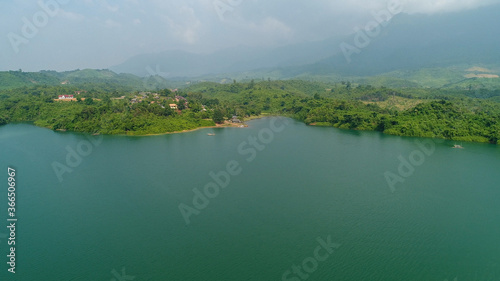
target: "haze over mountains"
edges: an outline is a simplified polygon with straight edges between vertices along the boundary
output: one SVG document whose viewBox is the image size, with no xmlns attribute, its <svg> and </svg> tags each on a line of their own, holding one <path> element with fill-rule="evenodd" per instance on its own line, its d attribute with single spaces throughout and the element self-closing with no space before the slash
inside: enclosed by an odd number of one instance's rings
<svg viewBox="0 0 500 281">
<path fill-rule="evenodd" d="M 158 68 L 163 76 L 174 77 L 192 77 L 213 74 L 241 72 L 266 68 L 293 66 L 307 64 L 328 58 L 337 51 L 335 47 L 341 42 L 340 40 L 330 39 L 324 41 L 299 44 L 270 49 L 266 48 L 255 48 L 242 46 L 226 49 L 212 53 L 206 54 L 196 54 L 178 50 L 176 51 L 169 51 L 157 54 L 145 54 L 134 57 L 122 64 L 110 68 L 117 73 L 129 73 L 141 76 L 148 76 L 156 74 Z"/>
<path fill-rule="evenodd" d="M 126 61 L 107 70 L 88 69 L 62 72 L 44 71 L 37 73 L 29 73 L 17 71 L 0 72 L 0 88 L 5 89 L 23 86 L 68 84 L 79 85 L 86 83 L 115 83 L 132 87 L 138 90 L 170 87 L 174 88 L 184 86 L 192 82 L 207 81 L 226 83 L 234 81 L 248 81 L 252 79 L 300 79 L 327 82 L 348 81 L 376 86 L 397 87 L 433 87 L 489 89 L 500 89 L 500 40 L 498 15 L 500 14 L 500 4 L 480 8 L 431 15 L 398 13 L 389 23 L 384 22 L 376 36 L 367 37 L 353 31 L 352 35 L 332 37 L 325 40 L 305 42 L 277 47 L 258 47 L 238 46 L 210 53 L 200 54 L 191 53 L 181 50 L 135 56 Z M 374 16 L 359 27 L 363 28 L 378 16 Z M 340 46 L 348 46 L 346 55 Z M 362 46 L 356 40 L 363 41 Z M 386 13 L 380 10 L 379 15 Z"/>
<path fill-rule="evenodd" d="M 349 36 L 274 48 L 262 48 L 240 47 L 228 49 L 208 54 L 194 54 L 182 51 L 171 51 L 155 54 L 147 54 L 136 56 L 119 65 L 110 68 L 117 73 L 129 73 L 141 76 L 159 75 L 165 77 L 216 77 L 238 73 L 250 78 L 266 75 L 283 79 L 299 77 L 324 76 L 349 77 L 372 76 L 397 71 L 413 71 L 425 68 L 445 68 L 462 64 L 465 68 L 478 65 L 487 66 L 495 70 L 500 64 L 500 40 L 498 16 L 500 12 L 500 5 L 453 13 L 428 15 L 416 14 L 398 14 L 386 26 L 382 26 L 380 34 L 372 38 L 362 48 L 358 48 L 360 52 L 352 53 L 347 60 L 340 47 L 342 42 L 357 47 L 354 41 L 356 33 Z"/>
</svg>

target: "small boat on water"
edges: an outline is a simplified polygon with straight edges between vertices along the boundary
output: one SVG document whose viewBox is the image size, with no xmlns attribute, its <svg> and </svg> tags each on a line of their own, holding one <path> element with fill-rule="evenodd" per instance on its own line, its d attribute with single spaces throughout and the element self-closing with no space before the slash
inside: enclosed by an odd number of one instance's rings
<svg viewBox="0 0 500 281">
<path fill-rule="evenodd" d="M 211 136 L 215 136 L 215 133 L 209 133 L 206 135 Z"/>
<path fill-rule="evenodd" d="M 459 149 L 464 149 L 464 147 L 460 145 L 454 145 L 454 147 L 452 148 Z"/>
</svg>

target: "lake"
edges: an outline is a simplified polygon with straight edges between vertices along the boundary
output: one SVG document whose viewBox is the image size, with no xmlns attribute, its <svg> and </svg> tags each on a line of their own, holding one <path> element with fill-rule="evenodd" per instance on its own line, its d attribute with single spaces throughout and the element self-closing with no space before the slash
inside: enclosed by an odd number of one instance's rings
<svg viewBox="0 0 500 281">
<path fill-rule="evenodd" d="M 13 124 L 0 127 L 1 182 L 5 189 L 0 197 L 0 217 L 5 225 L 0 232 L 0 249 L 4 261 L 0 267 L 0 280 L 204 280 L 280 280 L 407 281 L 500 280 L 500 146 L 463 142 L 464 149 L 453 149 L 454 142 L 389 136 L 374 132 L 361 132 L 308 126 L 290 119 L 267 118 L 251 121 L 248 128 L 205 129 L 187 133 L 145 137 L 97 136 L 53 131 L 24 124 Z M 8 167 L 16 169 L 16 275 L 8 273 L 7 207 Z"/>
</svg>

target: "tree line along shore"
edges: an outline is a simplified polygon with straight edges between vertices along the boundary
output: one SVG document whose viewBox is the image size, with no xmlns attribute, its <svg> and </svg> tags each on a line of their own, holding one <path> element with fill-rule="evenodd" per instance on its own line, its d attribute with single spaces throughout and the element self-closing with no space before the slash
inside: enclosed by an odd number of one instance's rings
<svg viewBox="0 0 500 281">
<path fill-rule="evenodd" d="M 226 125 L 241 126 L 242 122 L 268 114 L 290 117 L 310 125 L 327 126 L 346 129 L 379 131 L 391 135 L 448 139 L 458 141 L 478 142 L 500 144 L 500 90 L 477 91 L 469 89 L 395 88 L 377 87 L 347 82 L 331 83 L 311 82 L 298 80 L 234 82 L 229 84 L 197 83 L 183 89 L 161 89 L 149 92 L 132 91 L 121 86 L 95 84 L 22 87 L 0 91 L 0 125 L 16 122 L 32 122 L 37 126 L 58 130 L 81 132 L 93 134 L 130 135 L 151 135 L 187 131 L 199 128 Z M 67 97 L 68 101 L 60 102 L 61 96 Z"/>
</svg>

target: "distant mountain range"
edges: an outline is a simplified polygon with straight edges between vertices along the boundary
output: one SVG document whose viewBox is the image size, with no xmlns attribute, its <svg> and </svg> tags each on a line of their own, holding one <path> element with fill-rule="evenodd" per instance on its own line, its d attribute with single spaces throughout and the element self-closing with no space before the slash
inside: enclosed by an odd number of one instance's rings
<svg viewBox="0 0 500 281">
<path fill-rule="evenodd" d="M 118 73 L 130 73 L 140 76 L 157 75 L 170 78 L 182 77 L 215 80 L 225 78 L 263 78 L 271 77 L 275 79 L 306 78 L 326 78 L 335 80 L 358 77 L 398 74 L 393 78 L 401 79 L 402 72 L 412 72 L 422 69 L 437 69 L 463 66 L 461 71 L 477 65 L 493 68 L 500 67 L 500 38 L 498 30 L 498 16 L 500 12 L 500 5 L 496 5 L 469 11 L 436 15 L 436 16 L 399 14 L 386 26 L 381 28 L 380 34 L 369 39 L 369 44 L 350 56 L 350 61 L 347 60 L 340 47 L 343 42 L 355 47 L 354 39 L 356 34 L 350 36 L 269 49 L 242 47 L 228 49 L 209 54 L 193 54 L 181 51 L 171 51 L 157 54 L 141 55 L 134 57 L 120 65 L 109 68 Z"/>
<path fill-rule="evenodd" d="M 140 90 L 151 89 L 159 89 L 172 87 L 172 83 L 158 76 L 146 77 L 140 77 L 130 74 L 118 74 L 109 70 L 101 70 L 85 69 L 83 70 L 78 70 L 62 72 L 50 71 L 31 72 L 13 71 L 6 71 L 0 72 L 0 89 L 9 89 L 23 87 L 29 87 L 39 85 L 47 85 L 51 86 L 62 85 L 106 84 L 112 84 L 116 87 L 118 85 L 125 88 Z"/>
<path fill-rule="evenodd" d="M 500 89 L 500 39 L 498 28 L 498 16 L 500 12 L 500 4 L 475 10 L 431 16 L 400 14 L 396 16 L 362 47 L 355 43 L 356 34 L 340 38 L 336 38 L 315 42 L 309 42 L 276 48 L 262 48 L 236 47 L 209 54 L 193 54 L 182 51 L 170 51 L 158 54 L 140 55 L 108 70 L 94 70 L 88 69 L 63 72 L 47 71 L 32 73 L 17 71 L 0 72 L 0 89 L 39 85 L 83 84 L 88 83 L 113 84 L 138 90 L 182 87 L 192 82 L 207 81 L 223 83 L 254 79 L 297 79 L 328 82 L 349 81 L 377 86 L 396 87 L 433 87 L 491 89 Z M 358 49 L 346 58 L 341 48 L 341 44 L 348 45 Z"/>
<path fill-rule="evenodd" d="M 156 75 L 173 78 L 184 77 L 194 77 L 213 74 L 242 72 L 265 68 L 284 67 L 302 65 L 312 63 L 329 57 L 339 51 L 334 47 L 339 45 L 341 41 L 337 39 L 330 39 L 318 42 L 311 42 L 293 45 L 270 49 L 262 48 L 254 48 L 242 46 L 222 50 L 208 54 L 196 54 L 178 50 L 174 51 L 169 51 L 157 54 L 146 54 L 136 56 L 117 66 L 110 67 L 110 69 L 118 73 L 129 73 L 143 77 L 145 76 Z"/>
<path fill-rule="evenodd" d="M 117 74 L 110 70 L 101 70 L 85 69 L 65 72 L 46 71 L 34 72 L 10 71 L 0 72 L 0 90 L 41 85 L 55 86 L 60 85 L 71 87 L 87 88 L 99 83 L 101 90 L 106 88 L 113 89 L 120 88 L 124 90 L 152 90 L 168 88 L 182 88 L 193 84 L 192 83 L 209 81 L 221 83 L 232 83 L 234 79 L 238 81 L 249 80 L 253 75 L 259 77 L 257 80 L 265 79 L 260 77 L 276 77 L 282 74 L 276 70 L 256 72 L 234 73 L 227 77 L 223 76 L 207 76 L 195 78 L 190 78 L 171 80 L 159 76 L 141 77 L 131 74 Z M 368 76 L 359 76 L 345 77 L 333 75 L 302 74 L 294 77 L 301 80 L 325 82 L 329 85 L 333 82 L 346 81 L 379 87 L 403 88 L 416 87 L 448 88 L 484 90 L 500 90 L 500 68 L 471 67 L 467 65 L 436 68 L 425 68 L 413 70 L 395 71 L 380 75 Z"/>
</svg>

